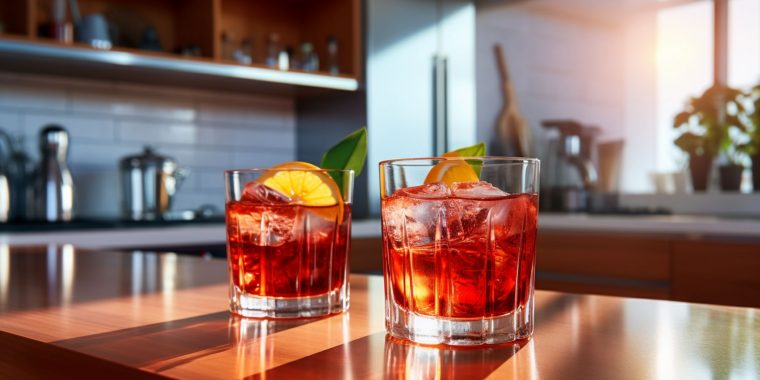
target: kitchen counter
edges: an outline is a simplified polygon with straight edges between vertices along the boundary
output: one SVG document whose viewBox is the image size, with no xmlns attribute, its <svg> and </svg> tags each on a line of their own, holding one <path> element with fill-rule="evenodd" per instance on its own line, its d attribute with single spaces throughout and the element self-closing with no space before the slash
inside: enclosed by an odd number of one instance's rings
<svg viewBox="0 0 760 380">
<path fill-rule="evenodd" d="M 225 244 L 225 228 L 222 221 L 202 223 L 137 224 L 121 225 L 100 228 L 48 230 L 44 231 L 0 231 L 0 243 L 19 245 L 62 244 L 72 244 L 79 247 L 97 249 L 114 249 L 132 247 L 169 247 L 198 245 Z M 539 217 L 539 229 L 549 231 L 578 231 L 606 233 L 635 233 L 659 235 L 680 235 L 690 237 L 701 236 L 732 237 L 760 240 L 760 218 L 727 218 L 708 216 L 668 215 L 600 215 L 541 213 Z M 360 239 L 379 238 L 381 233 L 380 222 L 377 218 L 367 220 L 355 220 L 352 225 L 352 237 Z"/>
<path fill-rule="evenodd" d="M 387 338 L 384 329 L 384 309 L 382 277 L 351 275 L 351 310 L 347 313 L 319 319 L 269 320 L 241 319 L 227 313 L 226 262 L 166 254 L 79 252 L 69 245 L 60 249 L 6 248 L 0 250 L 0 373 L 10 378 L 79 378 L 89 376 L 121 378 L 266 378 L 353 378 L 448 377 L 465 374 L 473 378 L 545 378 L 582 379 L 593 378 L 644 379 L 754 377 L 760 370 L 760 309 L 756 309 L 538 291 L 536 295 L 536 327 L 534 339 L 519 344 L 463 349 L 412 345 Z"/>
<path fill-rule="evenodd" d="M 708 216 L 676 215 L 603 215 L 581 214 L 539 213 L 539 231 L 575 231 L 621 233 L 631 233 L 683 235 L 724 236 L 760 239 L 760 218 L 732 218 Z M 353 236 L 360 238 L 380 237 L 380 220 L 364 220 L 353 223 Z"/>
</svg>

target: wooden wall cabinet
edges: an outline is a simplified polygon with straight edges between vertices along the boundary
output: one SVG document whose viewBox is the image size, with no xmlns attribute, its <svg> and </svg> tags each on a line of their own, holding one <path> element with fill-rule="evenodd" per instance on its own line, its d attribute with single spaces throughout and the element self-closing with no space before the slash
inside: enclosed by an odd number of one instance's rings
<svg viewBox="0 0 760 380">
<path fill-rule="evenodd" d="M 360 0 L 81 0 L 77 1 L 81 15 L 102 14 L 108 19 L 114 50 L 140 57 L 180 59 L 194 64 L 205 63 L 216 65 L 213 71 L 225 76 L 224 69 L 228 68 L 230 78 L 245 79 L 250 76 L 270 82 L 340 89 L 356 89 L 359 85 L 331 85 L 329 79 L 360 81 L 362 76 L 361 21 Z M 3 26 L 3 36 L 0 40 L 0 53 L 12 58 L 17 52 L 19 42 L 48 47 L 79 49 L 89 49 L 96 56 L 87 63 L 101 63 L 108 59 L 97 59 L 98 53 L 105 56 L 114 52 L 92 49 L 81 43 L 62 43 L 51 39 L 46 31 L 52 18 L 51 0 L 5 0 L 0 3 L 0 22 Z M 296 68 L 284 71 L 266 65 L 269 36 L 275 34 L 279 36 L 278 50 L 287 49 L 292 52 L 296 62 L 300 60 L 301 43 L 308 42 L 312 44 L 320 62 L 320 70 L 304 72 Z M 252 42 L 252 65 L 241 65 L 232 59 L 231 52 L 239 48 L 244 38 Z M 145 51 L 138 48 L 147 28 L 153 28 L 158 35 L 162 51 Z M 328 41 L 331 37 L 337 41 L 338 74 L 328 72 Z M 177 54 L 181 49 L 196 46 L 201 55 L 189 57 Z M 70 54 L 61 53 L 59 48 L 57 53 L 61 60 L 72 59 Z M 56 58 L 56 50 L 38 59 Z M 263 70 L 270 70 L 272 75 L 261 74 Z M 293 77 L 283 76 L 282 73 L 295 73 Z M 245 72 L 246 67 L 259 71 Z M 71 21 L 71 12 L 67 12 L 67 19 Z M 171 65 L 158 65 L 165 68 Z"/>
</svg>

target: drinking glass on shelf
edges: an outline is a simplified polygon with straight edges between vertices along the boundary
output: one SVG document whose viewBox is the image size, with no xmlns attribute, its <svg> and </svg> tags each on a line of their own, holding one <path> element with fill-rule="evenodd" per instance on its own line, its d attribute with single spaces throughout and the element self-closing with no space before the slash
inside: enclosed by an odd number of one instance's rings
<svg viewBox="0 0 760 380">
<path fill-rule="evenodd" d="M 342 312 L 349 308 L 348 261 L 354 171 L 348 170 L 300 169 L 257 169 L 229 170 L 225 172 L 226 198 L 226 218 L 231 312 L 248 317 L 312 317 Z M 299 198 L 279 192 L 266 184 L 298 187 Z"/>
<path fill-rule="evenodd" d="M 380 162 L 383 253 L 386 302 L 386 328 L 391 336 L 427 344 L 468 345 L 505 343 L 530 337 L 533 331 L 534 308 L 533 304 L 539 170 L 539 161 L 535 159 L 492 157 L 452 158 L 439 157 L 391 160 Z"/>
</svg>

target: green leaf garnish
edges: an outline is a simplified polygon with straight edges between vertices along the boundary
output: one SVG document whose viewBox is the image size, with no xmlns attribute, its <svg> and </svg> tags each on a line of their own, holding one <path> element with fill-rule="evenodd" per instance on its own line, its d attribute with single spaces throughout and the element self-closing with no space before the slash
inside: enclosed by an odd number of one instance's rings
<svg viewBox="0 0 760 380">
<path fill-rule="evenodd" d="M 481 143 L 466 147 L 454 150 L 459 156 L 464 157 L 481 157 L 485 155 L 486 149 L 485 143 L 481 142 Z"/>
<path fill-rule="evenodd" d="M 480 157 L 485 156 L 486 150 L 485 143 L 481 142 L 481 143 L 466 147 L 454 150 L 452 153 L 456 153 L 461 157 Z M 482 165 L 483 164 L 482 160 L 466 160 L 479 177 L 481 173 Z"/>
<path fill-rule="evenodd" d="M 328 150 L 323 156 L 321 162 L 320 167 L 324 169 L 353 170 L 357 177 L 362 171 L 366 160 L 367 152 L 367 129 L 364 127 L 353 132 Z M 336 182 L 339 188 L 343 190 L 343 179 L 340 173 L 331 172 L 330 174 Z"/>
</svg>

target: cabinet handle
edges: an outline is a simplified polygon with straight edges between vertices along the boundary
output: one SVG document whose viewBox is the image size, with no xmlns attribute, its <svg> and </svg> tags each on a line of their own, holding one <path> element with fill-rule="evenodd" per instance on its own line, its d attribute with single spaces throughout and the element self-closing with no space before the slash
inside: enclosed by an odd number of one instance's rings
<svg viewBox="0 0 760 380">
<path fill-rule="evenodd" d="M 448 150 L 448 108 L 448 90 L 447 57 L 437 54 L 433 56 L 433 86 L 432 90 L 433 106 L 433 156 L 440 156 Z"/>
</svg>

